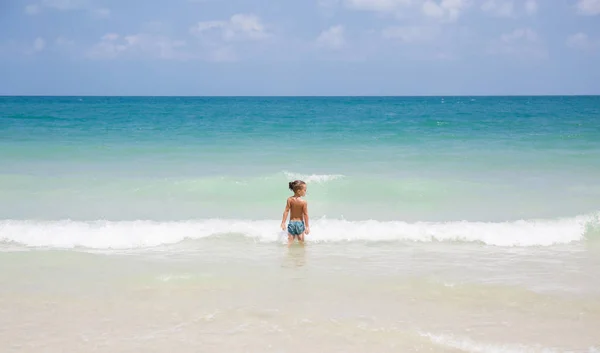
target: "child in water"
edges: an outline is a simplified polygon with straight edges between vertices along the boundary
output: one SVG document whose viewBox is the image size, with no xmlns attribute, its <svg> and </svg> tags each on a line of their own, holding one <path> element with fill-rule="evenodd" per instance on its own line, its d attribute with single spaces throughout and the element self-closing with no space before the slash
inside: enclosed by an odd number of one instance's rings
<svg viewBox="0 0 600 353">
<path fill-rule="evenodd" d="M 288 238 L 288 248 L 297 236 L 299 243 L 304 244 L 304 235 L 310 233 L 307 201 L 301 198 L 306 195 L 307 186 L 305 182 L 300 180 L 296 180 L 289 183 L 289 189 L 294 192 L 294 195 L 288 198 L 286 204 L 281 225 L 281 229 L 285 231 L 286 227 L 285 224 L 289 213 L 290 215 L 290 220 L 287 226 Z"/>
</svg>

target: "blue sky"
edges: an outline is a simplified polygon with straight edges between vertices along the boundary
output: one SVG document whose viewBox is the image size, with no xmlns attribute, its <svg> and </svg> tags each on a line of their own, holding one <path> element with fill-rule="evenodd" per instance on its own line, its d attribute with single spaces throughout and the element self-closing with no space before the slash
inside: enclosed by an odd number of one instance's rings
<svg viewBox="0 0 600 353">
<path fill-rule="evenodd" d="M 514 94 L 600 94 L 600 0 L 275 0 L 5 0 L 0 3 L 0 94 L 49 95 L 459 95 Z"/>
</svg>

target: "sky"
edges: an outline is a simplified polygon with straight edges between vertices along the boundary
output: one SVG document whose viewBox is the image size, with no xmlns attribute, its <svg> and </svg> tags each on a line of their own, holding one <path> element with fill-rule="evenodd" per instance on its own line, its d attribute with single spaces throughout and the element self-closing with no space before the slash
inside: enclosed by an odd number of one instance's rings
<svg viewBox="0 0 600 353">
<path fill-rule="evenodd" d="M 248 95 L 252 96 L 273 95 L 491 95 L 600 94 L 600 0 L 207 0 L 0 0 L 0 95 Z"/>
</svg>

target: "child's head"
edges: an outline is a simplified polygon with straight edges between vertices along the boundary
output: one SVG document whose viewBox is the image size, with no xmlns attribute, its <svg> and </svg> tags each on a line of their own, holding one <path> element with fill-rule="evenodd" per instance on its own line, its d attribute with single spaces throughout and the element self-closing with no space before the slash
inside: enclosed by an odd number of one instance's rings
<svg viewBox="0 0 600 353">
<path fill-rule="evenodd" d="M 304 181 L 300 180 L 296 180 L 292 182 L 289 182 L 289 189 L 294 192 L 295 195 L 304 196 L 305 196 L 306 192 L 306 184 Z"/>
</svg>

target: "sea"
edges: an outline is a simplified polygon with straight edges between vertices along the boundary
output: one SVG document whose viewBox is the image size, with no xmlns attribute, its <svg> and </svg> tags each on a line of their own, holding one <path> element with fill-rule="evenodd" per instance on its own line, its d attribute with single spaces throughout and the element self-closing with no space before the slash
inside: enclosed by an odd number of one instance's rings
<svg viewBox="0 0 600 353">
<path fill-rule="evenodd" d="M 0 97 L 0 345 L 2 352 L 493 352 L 600 352 L 600 96 L 410 97 L 23 97 Z M 305 244 L 287 247 L 287 236 L 280 228 L 290 180 L 306 181 L 310 231 Z"/>
</svg>

